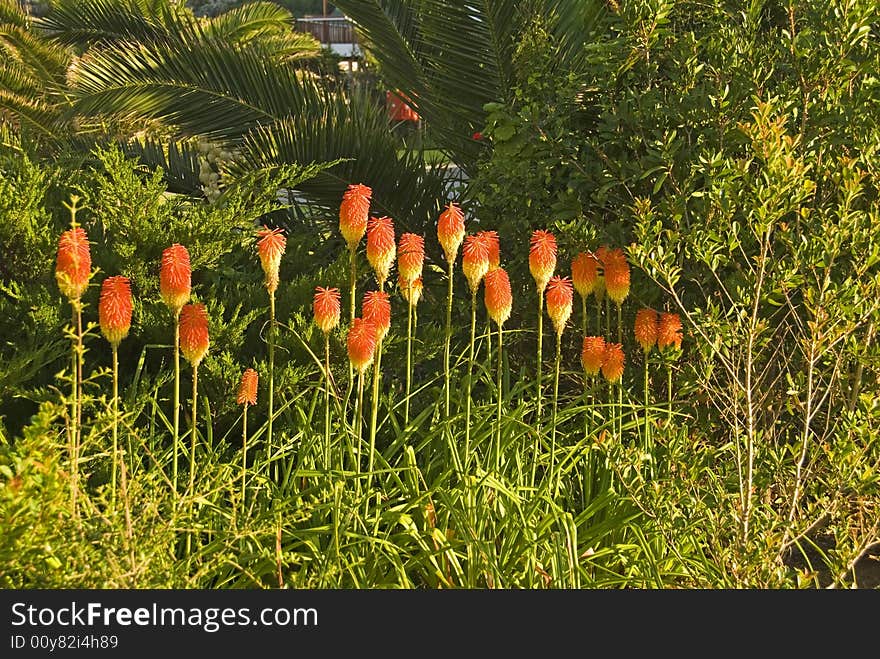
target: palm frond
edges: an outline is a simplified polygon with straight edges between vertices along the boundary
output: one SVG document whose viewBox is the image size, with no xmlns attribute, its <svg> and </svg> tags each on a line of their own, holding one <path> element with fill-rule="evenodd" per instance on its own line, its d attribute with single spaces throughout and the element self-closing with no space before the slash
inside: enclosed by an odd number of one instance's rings
<svg viewBox="0 0 880 659">
<path fill-rule="evenodd" d="M 167 1 L 147 3 L 143 0 L 91 0 L 84 2 L 77 0 L 59 0 L 53 4 L 47 15 L 35 21 L 35 25 L 53 40 L 64 45 L 86 47 L 101 43 L 113 43 L 121 41 L 134 41 L 149 42 L 166 39 L 176 34 L 175 28 L 184 28 L 188 22 L 185 14 L 175 12 Z"/>
</svg>

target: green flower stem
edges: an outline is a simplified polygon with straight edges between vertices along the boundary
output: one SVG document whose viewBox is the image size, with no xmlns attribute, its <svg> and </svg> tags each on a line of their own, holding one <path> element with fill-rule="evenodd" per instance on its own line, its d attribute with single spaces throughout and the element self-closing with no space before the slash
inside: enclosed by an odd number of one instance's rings
<svg viewBox="0 0 880 659">
<path fill-rule="evenodd" d="M 537 347 L 536 390 L 537 397 L 536 401 L 537 407 L 537 414 L 536 425 L 539 433 L 541 424 L 542 410 L 542 363 L 543 351 L 542 347 L 543 331 L 543 293 L 539 288 L 538 293 L 538 324 Z"/>
<path fill-rule="evenodd" d="M 622 345 L 622 305 L 617 303 L 617 333 L 618 343 Z"/>
<path fill-rule="evenodd" d="M 330 469 L 330 400 L 331 394 L 330 390 L 331 384 L 330 355 L 330 344 L 329 333 L 325 333 L 325 362 L 324 366 L 325 372 L 325 404 L 324 427 L 325 432 L 324 441 L 324 453 L 323 460 L 325 469 Z"/>
<path fill-rule="evenodd" d="M 582 304 L 582 336 L 587 336 L 588 327 L 587 310 L 587 300 L 586 296 L 581 296 Z"/>
<path fill-rule="evenodd" d="M 192 522 L 195 495 L 194 491 L 195 471 L 195 459 L 197 435 L 197 394 L 198 372 L 198 363 L 194 363 L 193 368 L 192 391 L 191 430 L 189 477 L 189 484 L 187 492 L 190 501 L 189 512 L 190 522 Z M 191 550 L 193 533 L 187 534 L 186 554 L 190 556 Z"/>
<path fill-rule="evenodd" d="M 244 521 L 244 513 L 246 506 L 246 484 L 247 462 L 247 416 L 248 404 L 245 402 L 243 409 L 242 443 L 241 496 L 241 507 L 240 518 Z"/>
<path fill-rule="evenodd" d="M 274 359 L 275 325 L 275 295 L 274 291 L 270 291 L 269 295 L 270 299 L 270 319 L 268 343 L 269 374 L 268 413 L 267 436 L 267 461 L 271 461 L 274 453 L 273 430 L 274 406 Z M 279 477 L 279 470 L 277 462 L 274 463 L 274 479 L 277 481 Z"/>
<path fill-rule="evenodd" d="M 472 401 L 472 383 L 476 322 L 477 292 L 475 289 L 472 293 L 470 337 L 466 398 L 466 418 L 465 433 L 464 456 L 462 462 L 464 471 L 466 471 L 470 454 L 470 436 Z"/>
<path fill-rule="evenodd" d="M 554 484 L 553 492 L 555 497 L 558 494 L 560 482 L 560 473 L 556 466 L 556 441 L 557 429 L 558 397 L 560 373 L 562 333 L 558 331 L 556 344 L 555 367 L 553 397 L 552 419 L 551 442 L 551 477 Z"/>
<path fill-rule="evenodd" d="M 112 453 L 111 490 L 111 504 L 115 509 L 116 499 L 116 491 L 118 460 L 118 379 L 119 375 L 118 362 L 118 345 L 115 343 L 112 344 L 113 391 L 112 410 L 113 417 L 112 436 Z"/>
<path fill-rule="evenodd" d="M 668 424 L 671 424 L 672 420 L 673 400 L 673 391 L 672 386 L 673 382 L 672 373 L 672 368 L 671 363 L 667 363 L 667 381 L 668 403 Z"/>
<path fill-rule="evenodd" d="M 174 367 L 175 377 L 174 381 L 173 436 L 172 479 L 173 490 L 176 498 L 177 493 L 178 477 L 179 451 L 179 442 L 180 386 L 181 371 L 180 368 L 180 308 L 175 312 L 174 335 Z"/>
<path fill-rule="evenodd" d="M 405 406 L 405 427 L 408 427 L 409 418 L 412 372 L 412 353 L 413 331 L 413 306 L 411 302 L 408 302 L 407 311 L 407 340 L 406 363 L 406 383 Z M 411 282 L 407 284 L 409 293 L 408 298 L 412 300 L 412 286 Z"/>
<path fill-rule="evenodd" d="M 381 371 L 381 361 L 383 349 L 383 340 L 380 340 L 377 346 L 374 366 L 370 431 L 370 437 L 368 461 L 367 488 L 368 496 L 371 488 L 374 465 L 377 424 L 379 397 L 380 393 Z"/>
<path fill-rule="evenodd" d="M 78 409 L 78 364 L 79 360 L 78 345 L 78 337 L 75 336 L 71 342 L 71 409 L 69 442 L 71 502 L 73 514 L 77 516 L 77 505 L 78 491 L 76 474 L 78 469 L 77 427 Z M 72 316 L 72 330 L 76 331 L 79 304 L 79 300 L 71 300 Z"/>
<path fill-rule="evenodd" d="M 356 245 L 349 245 L 350 257 L 350 321 L 353 321 L 356 315 L 356 294 L 357 272 L 357 258 Z M 347 401 L 352 389 L 354 378 L 354 372 L 353 367 L 349 361 L 349 386 L 346 398 Z"/>
<path fill-rule="evenodd" d="M 355 437 L 355 472 L 358 476 L 357 481 L 357 490 L 360 494 L 361 486 L 360 482 L 361 466 L 361 447 L 363 416 L 364 371 L 360 371 L 358 379 L 358 389 L 354 420 L 356 428 Z"/>
<path fill-rule="evenodd" d="M 495 454 L 494 459 L 496 472 L 500 472 L 500 456 L 501 434 L 502 402 L 502 383 L 503 361 L 503 326 L 500 322 L 498 325 L 498 348 L 497 387 L 497 428 L 495 440 Z"/>
<path fill-rule="evenodd" d="M 445 347 L 444 356 L 444 366 L 445 412 L 447 420 L 450 415 L 450 350 L 452 327 L 451 329 L 452 317 L 453 288 L 454 260 L 448 260 L 448 291 L 446 315 Z"/>
<path fill-rule="evenodd" d="M 606 325 L 606 329 L 605 334 L 606 340 L 611 340 L 610 325 L 610 300 L 606 292 L 605 301 L 605 309 Z"/>
</svg>

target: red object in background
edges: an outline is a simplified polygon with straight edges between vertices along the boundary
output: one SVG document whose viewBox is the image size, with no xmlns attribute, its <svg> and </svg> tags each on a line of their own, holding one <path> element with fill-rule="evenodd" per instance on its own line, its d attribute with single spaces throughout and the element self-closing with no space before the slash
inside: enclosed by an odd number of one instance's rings
<svg viewBox="0 0 880 659">
<path fill-rule="evenodd" d="M 483 139 L 483 135 L 481 132 L 477 131 L 472 134 L 472 139 L 477 140 L 475 141 L 480 141 Z"/>
<path fill-rule="evenodd" d="M 399 92 L 386 91 L 386 106 L 389 117 L 392 121 L 409 121 L 418 122 L 420 118 L 419 114 L 412 109 L 407 103 L 403 94 Z"/>
</svg>

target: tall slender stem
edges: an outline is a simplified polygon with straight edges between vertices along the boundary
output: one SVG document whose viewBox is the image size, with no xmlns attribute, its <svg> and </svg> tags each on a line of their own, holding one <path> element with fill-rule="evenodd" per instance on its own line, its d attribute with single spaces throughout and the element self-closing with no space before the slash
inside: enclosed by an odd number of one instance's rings
<svg viewBox="0 0 880 659">
<path fill-rule="evenodd" d="M 359 476 L 361 473 L 361 438 L 362 440 L 363 411 L 364 371 L 360 371 L 358 379 L 358 388 L 355 415 L 356 434 L 355 435 L 355 452 L 356 462 L 355 473 Z M 357 481 L 357 489 L 360 493 L 360 479 L 358 476 Z"/>
<path fill-rule="evenodd" d="M 356 244 L 349 245 L 350 257 L 350 321 L 353 321 L 356 315 L 356 296 L 357 274 L 357 257 Z M 353 385 L 355 376 L 352 364 L 349 361 L 349 384 L 346 396 L 346 407 Z"/>
<path fill-rule="evenodd" d="M 558 398 L 561 358 L 561 351 L 562 333 L 558 331 L 556 344 L 555 367 L 553 397 L 552 419 L 551 442 L 551 475 L 554 486 L 554 497 L 558 493 L 560 480 L 560 475 L 556 466 L 556 442 L 557 428 Z"/>
<path fill-rule="evenodd" d="M 601 316 L 602 304 L 602 300 L 597 300 L 596 311 L 596 336 L 602 336 Z"/>
<path fill-rule="evenodd" d="M 409 301 L 407 309 L 407 337 L 406 368 L 406 385 L 405 408 L 405 428 L 409 423 L 409 416 L 411 389 L 412 371 L 412 353 L 413 331 L 413 305 Z M 412 296 L 412 284 L 407 282 L 408 290 L 408 299 L 411 300 Z"/>
<path fill-rule="evenodd" d="M 246 484 L 247 462 L 247 415 L 248 405 L 246 402 L 243 407 L 242 445 L 241 486 L 241 510 L 240 515 L 242 520 L 244 520 L 244 513 L 246 506 Z"/>
<path fill-rule="evenodd" d="M 498 348 L 497 387 L 497 429 L 495 441 L 495 468 L 496 472 L 500 472 L 500 456 L 501 434 L 502 400 L 502 382 L 503 360 L 503 326 L 500 322 L 498 325 Z"/>
<path fill-rule="evenodd" d="M 191 430 L 189 477 L 189 484 L 187 492 L 189 499 L 189 515 L 191 524 L 194 505 L 195 458 L 196 448 L 197 426 L 197 394 L 198 372 L 198 364 L 197 362 L 193 364 L 192 393 Z M 193 533 L 187 534 L 186 553 L 188 556 L 191 551 Z"/>
<path fill-rule="evenodd" d="M 451 333 L 453 289 L 454 260 L 448 260 L 448 291 L 446 315 L 445 347 L 444 356 L 444 363 L 445 377 L 444 381 L 445 397 L 445 413 L 448 420 L 450 413 L 450 355 Z"/>
<path fill-rule="evenodd" d="M 270 319 L 268 343 L 269 375 L 268 412 L 267 437 L 267 460 L 273 460 L 274 447 L 273 436 L 274 396 L 274 353 L 275 331 L 275 295 L 274 291 L 270 291 L 269 295 L 270 299 Z M 279 470 L 277 461 L 274 461 L 273 471 L 276 482 L 279 477 Z"/>
<path fill-rule="evenodd" d="M 329 470 L 330 466 L 330 399 L 331 395 L 330 391 L 331 383 L 330 358 L 330 344 L 329 333 L 325 333 L 325 362 L 324 366 L 325 374 L 325 404 L 324 427 L 325 432 L 324 443 L 324 468 Z"/>
<path fill-rule="evenodd" d="M 371 487 L 374 465 L 376 432 L 377 428 L 378 407 L 380 391 L 381 371 L 381 363 L 383 344 L 381 339 L 377 345 L 375 362 L 374 366 L 370 431 L 370 437 L 368 461 L 367 487 L 368 495 Z"/>
<path fill-rule="evenodd" d="M 540 433 L 541 418 L 542 416 L 542 365 L 543 351 L 542 347 L 543 331 L 543 293 L 539 288 L 538 293 L 538 323 L 537 346 L 537 357 L 536 380 L 537 397 L 536 401 L 537 405 L 537 428 Z"/>
<path fill-rule="evenodd" d="M 673 381 L 672 374 L 672 368 L 671 364 L 667 364 L 667 382 L 668 404 L 668 424 L 671 424 L 672 419 L 673 401 L 673 392 L 672 385 Z"/>
<path fill-rule="evenodd" d="M 622 305 L 617 303 L 617 342 L 622 345 Z"/>
<path fill-rule="evenodd" d="M 173 490 L 176 497 L 178 482 L 179 444 L 180 385 L 181 372 L 180 367 L 180 308 L 175 312 L 174 331 L 174 367 L 175 377 L 174 381 L 173 422 L 172 482 Z"/>
<path fill-rule="evenodd" d="M 606 340 L 611 340 L 610 326 L 610 300 L 606 293 L 605 300 L 605 309 L 606 325 L 606 329 L 605 334 Z"/>
<path fill-rule="evenodd" d="M 113 416 L 112 437 L 112 454 L 111 491 L 111 503 L 115 509 L 116 497 L 116 490 L 118 458 L 118 352 L 118 347 L 116 343 L 112 343 L 113 392 L 112 411 Z"/>
<path fill-rule="evenodd" d="M 75 337 L 71 342 L 71 373 L 72 377 L 71 388 L 71 408 L 69 441 L 71 504 L 74 517 L 77 513 L 77 502 L 78 488 L 76 475 L 78 470 L 77 439 L 77 422 L 78 400 L 77 396 L 78 388 L 78 362 L 77 341 Z M 77 322 L 77 311 L 78 301 L 74 299 L 71 303 L 72 315 L 72 330 L 76 332 Z"/>
<path fill-rule="evenodd" d="M 472 293 L 470 337 L 466 398 L 466 416 L 465 435 L 464 456 L 462 463 L 465 472 L 467 469 L 470 452 L 470 434 L 472 402 L 472 375 L 474 359 L 474 352 L 476 321 L 477 295 L 476 289 Z"/>
</svg>

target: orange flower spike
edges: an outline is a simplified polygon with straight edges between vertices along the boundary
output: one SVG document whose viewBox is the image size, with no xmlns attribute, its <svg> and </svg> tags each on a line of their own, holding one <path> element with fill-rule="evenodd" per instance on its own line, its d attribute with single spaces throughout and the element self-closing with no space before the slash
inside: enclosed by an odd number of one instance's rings
<svg viewBox="0 0 880 659">
<path fill-rule="evenodd" d="M 376 327 L 377 341 L 382 341 L 390 330 L 391 312 L 390 298 L 389 294 L 379 290 L 365 292 L 362 305 L 362 317 Z"/>
<path fill-rule="evenodd" d="M 350 326 L 347 338 L 347 349 L 351 365 L 362 375 L 372 363 L 378 341 L 376 327 L 373 323 L 362 318 L 355 318 Z"/>
<path fill-rule="evenodd" d="M 594 292 L 598 278 L 598 260 L 592 253 L 582 252 L 576 256 L 571 265 L 573 285 L 581 297 L 585 298 Z"/>
<path fill-rule="evenodd" d="M 488 314 L 493 321 L 500 325 L 507 321 L 511 315 L 513 299 L 510 282 L 507 272 L 500 267 L 487 273 L 484 278 L 484 299 Z"/>
<path fill-rule="evenodd" d="M 237 396 L 237 404 L 242 405 L 256 405 L 257 399 L 258 379 L 258 374 L 253 368 L 247 368 L 243 374 L 240 383 Z"/>
<path fill-rule="evenodd" d="M 180 319 L 180 350 L 194 368 L 204 357 L 207 353 L 209 346 L 208 318 L 205 304 L 186 304 L 181 310 Z"/>
<path fill-rule="evenodd" d="M 604 299 L 606 291 L 606 285 L 604 269 L 605 265 L 604 261 L 609 251 L 608 247 L 604 245 L 598 248 L 594 254 L 598 264 L 602 268 L 602 272 L 597 278 L 593 293 L 597 302 L 601 304 Z"/>
<path fill-rule="evenodd" d="M 618 306 L 621 305 L 630 292 L 630 268 L 625 255 L 621 249 L 615 248 L 607 253 L 603 260 L 604 266 L 605 288 L 610 299 L 615 302 Z"/>
<path fill-rule="evenodd" d="M 111 276 L 102 282 L 98 308 L 99 324 L 103 335 L 113 346 L 117 346 L 129 334 L 132 317 L 132 297 L 129 279 L 123 276 Z"/>
<path fill-rule="evenodd" d="M 605 342 L 603 337 L 597 336 L 588 336 L 583 338 L 583 345 L 581 355 L 581 362 L 586 374 L 590 376 L 595 376 L 599 373 L 605 354 Z"/>
<path fill-rule="evenodd" d="M 410 284 L 408 284 L 399 277 L 398 284 L 402 295 L 405 301 L 412 306 L 417 306 L 421 297 L 423 289 L 423 282 L 421 276 Z"/>
<path fill-rule="evenodd" d="M 620 343 L 606 343 L 604 355 L 601 367 L 602 374 L 609 383 L 616 383 L 620 381 L 624 370 L 625 356 Z"/>
<path fill-rule="evenodd" d="M 257 247 L 265 277 L 265 286 L 270 293 L 276 291 L 279 283 L 279 274 L 281 258 L 285 251 L 286 245 L 286 239 L 283 234 L 283 230 L 279 228 L 274 229 L 264 228 L 257 232 L 258 238 Z"/>
<path fill-rule="evenodd" d="M 339 214 L 339 223 L 340 231 L 347 243 L 350 250 L 354 250 L 363 237 L 366 231 L 370 207 L 372 189 L 362 184 L 353 184 L 348 186 L 341 203 Z"/>
<path fill-rule="evenodd" d="M 424 261 L 424 237 L 411 233 L 404 233 L 399 238 L 397 251 L 398 257 L 398 269 L 401 280 L 406 283 L 411 283 L 420 277 L 422 273 Z"/>
<path fill-rule="evenodd" d="M 462 270 L 466 277 L 472 294 L 476 294 L 480 284 L 484 277 L 490 269 L 490 258 L 489 247 L 484 238 L 477 235 L 466 236 L 462 252 Z"/>
<path fill-rule="evenodd" d="M 644 308 L 639 310 L 636 314 L 634 325 L 634 334 L 636 339 L 646 354 L 651 351 L 657 341 L 658 335 L 658 315 L 655 310 L 648 308 Z"/>
<path fill-rule="evenodd" d="M 479 231 L 476 235 L 482 238 L 488 247 L 489 257 L 489 269 L 493 270 L 500 267 L 500 241 L 497 231 L 491 230 Z"/>
<path fill-rule="evenodd" d="M 571 279 L 567 277 L 553 276 L 549 281 L 547 286 L 546 293 L 547 312 L 553 322 L 557 335 L 561 335 L 572 313 L 573 297 L 573 288 Z"/>
<path fill-rule="evenodd" d="M 175 314 L 180 313 L 181 309 L 190 300 L 191 284 L 191 269 L 189 253 L 183 245 L 175 243 L 163 251 L 160 270 L 160 294 L 163 301 Z"/>
<path fill-rule="evenodd" d="M 381 288 L 388 277 L 396 255 L 396 248 L 393 222 L 391 218 L 384 216 L 379 218 L 373 217 L 369 219 L 367 225 L 367 258 L 375 273 L 377 281 Z"/>
<path fill-rule="evenodd" d="M 530 242 L 529 265 L 530 271 L 536 283 L 539 294 L 543 295 L 545 289 L 556 267 L 557 247 L 556 240 L 552 233 L 544 230 L 535 230 L 532 235 Z"/>
<path fill-rule="evenodd" d="M 448 263 L 454 262 L 465 235 L 464 213 L 457 204 L 450 202 L 438 218 L 437 231 L 438 240 L 444 251 L 445 256 Z"/>
<path fill-rule="evenodd" d="M 657 347 L 661 350 L 665 350 L 670 347 L 674 347 L 677 351 L 681 349 L 682 335 L 682 326 L 680 318 L 678 314 L 665 312 L 660 314 L 657 337 Z"/>
<path fill-rule="evenodd" d="M 80 227 L 75 227 L 63 232 L 59 239 L 57 251 L 55 276 L 60 290 L 71 301 L 80 299 L 87 288 L 91 272 L 91 264 L 90 249 L 87 235 L 84 229 Z"/>
<path fill-rule="evenodd" d="M 313 315 L 316 324 L 323 333 L 327 334 L 335 329 L 339 325 L 341 314 L 340 292 L 338 288 L 330 288 L 316 287 L 313 302 Z"/>
</svg>

